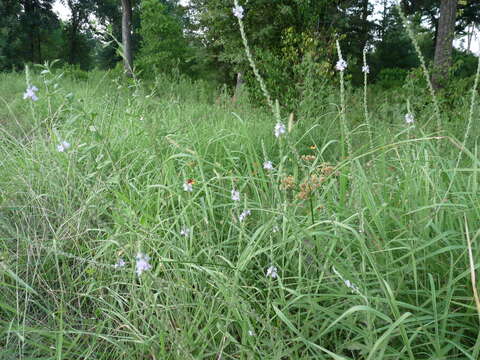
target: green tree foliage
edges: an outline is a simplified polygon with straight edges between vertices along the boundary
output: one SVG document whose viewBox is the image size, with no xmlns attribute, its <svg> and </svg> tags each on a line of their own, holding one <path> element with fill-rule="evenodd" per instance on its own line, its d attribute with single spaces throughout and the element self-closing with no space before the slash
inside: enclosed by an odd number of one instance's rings
<svg viewBox="0 0 480 360">
<path fill-rule="evenodd" d="M 146 72 L 154 69 L 156 73 L 161 72 L 170 72 L 174 69 L 178 68 L 181 72 L 188 72 L 189 68 L 187 60 L 189 56 L 190 51 L 187 40 L 183 34 L 182 15 L 179 8 L 170 2 L 166 1 L 152 0 L 143 0 L 141 4 L 141 24 L 139 32 L 142 40 L 137 62 L 138 66 Z"/>
<path fill-rule="evenodd" d="M 88 27 L 89 16 L 94 10 L 96 4 L 96 0 L 62 0 L 62 2 L 70 11 L 71 15 L 69 20 L 64 25 L 63 30 L 63 40 L 66 46 L 66 51 L 63 55 L 69 64 L 78 65 L 84 69 L 88 69 L 91 64 L 91 58 L 92 44 L 88 41 L 92 37 Z"/>
<path fill-rule="evenodd" d="M 21 47 L 21 41 L 18 35 L 20 32 L 20 27 L 18 22 L 17 15 L 20 13 L 21 7 L 18 1 L 14 0 L 4 0 L 0 2 L 0 18 L 3 20 L 0 24 L 0 70 L 20 66 L 19 59 L 16 55 Z"/>
<path fill-rule="evenodd" d="M 374 77 L 382 70 L 388 68 L 408 69 L 416 67 L 420 65 L 417 55 L 410 39 L 406 33 L 396 7 L 392 5 L 389 9 L 383 21 L 382 37 L 375 43 L 375 50 L 371 57 L 372 73 Z M 421 34 L 422 30 L 419 23 L 411 25 L 414 26 L 417 34 Z M 424 34 L 425 41 L 431 42 L 430 34 Z"/>
<path fill-rule="evenodd" d="M 95 44 L 93 35 L 86 26 L 89 12 L 92 8 L 93 0 L 81 1 L 70 0 L 64 3 L 69 4 L 72 15 L 71 19 L 65 22 L 60 21 L 52 9 L 53 0 L 1 0 L 0 5 L 0 15 L 3 21 L 0 27 L 0 70 L 5 70 L 23 67 L 26 62 L 37 63 L 59 59 L 67 63 L 76 64 L 85 69 L 90 68 L 92 63 L 91 51 Z"/>
<path fill-rule="evenodd" d="M 59 28 L 60 24 L 57 17 L 52 11 L 52 6 L 53 0 L 21 0 L 20 3 L 22 7 L 22 10 L 19 17 L 21 30 L 20 36 L 23 37 L 23 43 L 21 48 L 21 52 L 28 61 L 35 63 L 41 63 L 45 58 L 42 47 L 44 40 L 51 36 L 52 33 Z"/>
<path fill-rule="evenodd" d="M 0 14 L 2 21 L 0 25 L 0 70 L 3 70 L 22 67 L 25 62 L 30 62 L 37 63 L 59 57 L 59 51 L 60 47 L 57 41 L 61 39 L 61 29 L 59 20 L 52 11 L 52 0 L 2 0 L 0 3 Z"/>
<path fill-rule="evenodd" d="M 335 46 L 335 40 L 340 37 L 347 56 L 353 55 L 360 56 L 365 43 L 370 40 L 370 29 L 372 25 L 367 19 L 373 8 L 365 0 L 301 0 L 297 1 L 281 0 L 273 2 L 269 0 L 251 0 L 242 4 L 245 9 L 245 16 L 244 20 L 248 38 L 259 67 L 274 98 L 278 98 L 283 103 L 295 103 L 301 96 L 305 72 L 320 79 L 333 75 L 333 66 L 337 56 Z M 237 21 L 232 14 L 232 2 L 220 0 L 192 0 L 189 9 L 195 18 L 194 29 L 208 49 L 208 55 L 225 73 L 224 81 L 234 83 L 235 73 L 239 71 L 244 72 L 251 94 L 261 100 L 260 91 L 256 85 L 245 58 L 242 41 L 240 37 Z"/>
</svg>

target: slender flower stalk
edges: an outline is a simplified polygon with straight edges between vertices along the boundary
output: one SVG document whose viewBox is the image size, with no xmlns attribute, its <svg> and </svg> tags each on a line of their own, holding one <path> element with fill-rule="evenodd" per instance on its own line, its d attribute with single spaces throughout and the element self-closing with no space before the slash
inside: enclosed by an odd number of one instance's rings
<svg viewBox="0 0 480 360">
<path fill-rule="evenodd" d="M 370 69 L 368 64 L 367 63 L 366 55 L 367 53 L 367 49 L 366 45 L 363 51 L 363 62 L 362 71 L 364 75 L 364 84 L 363 103 L 365 120 L 366 122 L 369 136 L 371 149 L 372 148 L 374 147 L 373 143 L 373 139 L 371 126 L 370 121 L 368 109 L 367 93 L 368 87 L 367 89 L 368 79 L 368 74 L 370 73 Z"/>
<path fill-rule="evenodd" d="M 441 125 L 440 109 L 429 73 L 426 63 L 419 46 L 415 35 L 405 14 L 399 2 L 397 5 L 398 10 L 402 21 L 412 42 L 416 52 L 421 64 L 422 69 L 428 85 L 431 97 L 435 107 L 435 113 L 437 120 L 437 130 L 440 131 L 442 123 Z"/>
<path fill-rule="evenodd" d="M 346 63 L 343 59 L 339 41 L 337 39 L 336 43 L 338 55 L 339 59 L 337 63 L 337 68 L 340 72 L 340 84 L 341 106 L 341 118 L 344 135 L 347 146 L 348 155 L 351 159 L 353 152 L 346 120 L 346 111 L 345 92 L 344 75 L 344 71 L 346 68 Z"/>
<path fill-rule="evenodd" d="M 355 293 L 359 295 L 362 295 L 358 287 L 353 283 L 349 280 L 344 278 L 336 269 L 335 267 L 332 267 L 332 269 L 335 275 L 337 276 L 343 281 L 344 285 L 352 291 L 352 293 Z"/>
<path fill-rule="evenodd" d="M 275 106 L 272 100 L 269 92 L 264 81 L 259 72 L 253 59 L 245 32 L 243 21 L 243 8 L 239 5 L 238 0 L 234 0 L 234 10 L 233 8 L 234 15 L 237 19 L 239 24 L 241 36 L 245 50 L 246 55 L 250 65 L 254 73 L 255 77 L 259 84 L 266 100 L 274 115 L 277 122 L 280 122 L 280 115 Z"/>
</svg>

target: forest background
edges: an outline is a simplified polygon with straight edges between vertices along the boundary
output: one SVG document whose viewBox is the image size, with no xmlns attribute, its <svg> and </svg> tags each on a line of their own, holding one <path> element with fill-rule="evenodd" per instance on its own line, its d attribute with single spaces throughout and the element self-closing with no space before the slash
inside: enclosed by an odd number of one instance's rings
<svg viewBox="0 0 480 360">
<path fill-rule="evenodd" d="M 0 26 L 0 71 L 21 70 L 27 63 L 40 63 L 57 59 L 61 60 L 58 65 L 80 76 L 83 70 L 120 68 L 121 57 L 118 48 L 122 38 L 122 14 L 131 16 L 129 23 L 131 39 L 127 50 L 140 77 L 153 79 L 157 73 L 184 74 L 195 79 L 203 79 L 232 87 L 241 73 L 249 86 L 251 98 L 261 101 L 260 93 L 243 52 L 242 42 L 235 19 L 231 15 L 232 3 L 221 0 L 198 0 L 184 1 L 160 0 L 125 1 L 115 0 L 1 0 L 0 15 L 4 20 Z M 340 40 L 345 58 L 351 66 L 348 78 L 355 86 L 363 82 L 361 68 L 362 52 L 366 48 L 370 72 L 370 81 L 387 88 L 402 85 L 409 72 L 420 67 L 420 61 L 405 30 L 394 0 L 312 0 L 290 1 L 251 0 L 244 4 L 247 15 L 245 22 L 254 56 L 260 59 L 259 68 L 272 92 L 272 96 L 288 107 L 294 108 L 301 97 L 306 73 L 320 84 L 333 78 L 336 55 L 335 41 Z M 472 0 L 449 1 L 442 2 L 455 9 L 454 36 L 449 43 L 457 39 L 450 70 L 456 80 L 471 77 L 475 71 L 476 30 L 480 23 L 480 2 Z M 429 64 L 433 63 L 439 36 L 445 36 L 440 23 L 442 9 L 440 0 L 403 1 L 399 2 L 408 17 L 422 53 Z M 55 11 L 60 9 L 64 16 Z"/>
</svg>

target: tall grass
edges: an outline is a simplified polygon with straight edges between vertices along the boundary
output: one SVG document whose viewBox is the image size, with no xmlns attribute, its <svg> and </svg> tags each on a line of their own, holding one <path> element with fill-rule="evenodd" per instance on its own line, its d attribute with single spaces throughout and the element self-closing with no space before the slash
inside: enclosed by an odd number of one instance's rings
<svg viewBox="0 0 480 360">
<path fill-rule="evenodd" d="M 479 156 L 476 141 L 479 108 L 467 93 L 449 114 L 471 119 L 469 141 L 463 141 L 463 126 L 456 121 L 442 125 L 443 136 L 436 135 L 427 95 L 419 98 L 417 84 L 395 90 L 396 102 L 385 92 L 371 92 L 367 132 L 364 125 L 365 97 L 346 85 L 345 112 L 352 148 L 350 158 L 342 157 L 341 130 L 337 108 L 326 96 L 316 117 L 300 119 L 281 142 L 273 136 L 272 115 L 243 101 L 235 106 L 205 85 L 180 78 L 175 81 L 160 77 L 150 86 L 127 83 L 104 73 L 92 73 L 82 82 L 46 69 L 44 74 L 32 73 L 29 81 L 40 89 L 38 103 L 21 99 L 25 86 L 24 74 L 0 74 L 1 102 L 7 105 L 0 112 L 0 283 L 0 359 L 475 359 L 480 352 L 479 319 L 473 295 L 471 276 L 478 268 L 478 182 Z M 139 251 L 150 256 L 152 269 L 139 276 L 135 275 L 135 256 Z M 410 99 L 416 115 L 414 128 L 404 123 L 406 99 Z M 72 147 L 64 152 L 56 151 L 59 141 L 68 141 Z M 278 268 L 277 279 L 265 276 L 270 265 Z M 189 179 L 195 180 L 192 192 L 184 191 L 183 185 Z M 240 190 L 240 202 L 231 200 L 231 189 Z M 264 170 L 262 164 L 269 159 L 275 170 Z M 469 260 L 467 240 L 471 240 L 473 266 Z M 244 209 L 252 212 L 242 222 L 238 218 Z M 121 257 L 127 264 L 122 269 L 114 266 Z M 180 232 L 186 228 L 192 231 L 185 237 Z M 340 104 L 339 94 L 332 99 Z"/>
</svg>

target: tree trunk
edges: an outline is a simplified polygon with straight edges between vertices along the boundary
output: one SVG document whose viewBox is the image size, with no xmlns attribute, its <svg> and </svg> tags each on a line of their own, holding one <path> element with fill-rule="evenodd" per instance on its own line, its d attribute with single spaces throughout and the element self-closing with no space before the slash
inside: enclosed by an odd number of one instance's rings
<svg viewBox="0 0 480 360">
<path fill-rule="evenodd" d="M 243 72 L 238 72 L 237 74 L 237 78 L 236 85 L 233 98 L 232 97 L 232 102 L 235 103 L 236 103 L 238 97 L 239 97 L 243 87 L 244 81 L 244 77 Z"/>
<path fill-rule="evenodd" d="M 438 24 L 438 34 L 435 48 L 434 65 L 434 69 L 432 79 L 433 84 L 436 89 L 441 88 L 443 83 L 448 77 L 449 69 L 452 63 L 452 57 L 454 33 L 455 29 L 456 15 L 458 0 L 441 0 L 440 12 L 440 16 Z"/>
<path fill-rule="evenodd" d="M 126 75 L 131 77 L 133 74 L 132 68 L 133 68 L 132 42 L 132 35 L 131 31 L 132 27 L 132 11 L 131 0 L 122 0 L 122 39 L 123 51 L 124 67 Z"/>
</svg>

